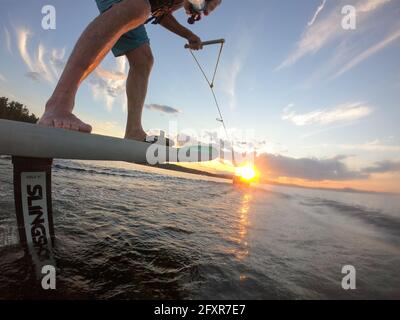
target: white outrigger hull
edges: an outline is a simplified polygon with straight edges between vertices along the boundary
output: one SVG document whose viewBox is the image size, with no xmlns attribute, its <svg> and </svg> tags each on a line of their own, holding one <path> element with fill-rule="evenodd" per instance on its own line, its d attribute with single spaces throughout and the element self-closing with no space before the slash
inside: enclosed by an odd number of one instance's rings
<svg viewBox="0 0 400 320">
<path fill-rule="evenodd" d="M 201 145 L 178 148 L 172 148 L 161 145 L 131 140 L 77 132 L 68 130 L 44 127 L 39 125 L 6 120 L 0 120 L 0 155 L 6 155 L 24 157 L 81 160 L 118 161 L 123 161 L 141 164 L 154 164 L 174 162 L 197 162 L 210 161 L 215 159 L 219 156 L 218 151 L 214 147 Z"/>
</svg>

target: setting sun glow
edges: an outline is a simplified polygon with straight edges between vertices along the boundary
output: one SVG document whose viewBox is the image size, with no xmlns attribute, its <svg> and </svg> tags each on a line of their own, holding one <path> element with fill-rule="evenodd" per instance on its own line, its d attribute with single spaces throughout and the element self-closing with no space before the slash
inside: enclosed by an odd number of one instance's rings
<svg viewBox="0 0 400 320">
<path fill-rule="evenodd" d="M 254 167 L 250 165 L 246 165 L 246 166 L 236 168 L 236 176 L 237 176 L 244 180 L 248 181 L 252 181 L 256 178 L 257 174 L 255 169 Z"/>
</svg>

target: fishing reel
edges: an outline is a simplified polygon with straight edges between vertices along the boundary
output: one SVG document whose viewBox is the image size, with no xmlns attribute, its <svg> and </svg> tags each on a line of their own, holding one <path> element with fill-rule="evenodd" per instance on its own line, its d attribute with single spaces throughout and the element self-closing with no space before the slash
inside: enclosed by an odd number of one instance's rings
<svg viewBox="0 0 400 320">
<path fill-rule="evenodd" d="M 188 22 L 190 25 L 194 25 L 197 22 L 201 20 L 201 13 L 195 12 L 194 12 L 190 18 L 189 16 Z"/>
</svg>

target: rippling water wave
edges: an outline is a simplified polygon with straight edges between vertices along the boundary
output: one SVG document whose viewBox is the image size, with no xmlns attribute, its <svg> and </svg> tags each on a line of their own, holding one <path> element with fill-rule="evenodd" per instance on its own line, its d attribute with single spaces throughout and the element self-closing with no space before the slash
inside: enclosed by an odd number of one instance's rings
<svg viewBox="0 0 400 320">
<path fill-rule="evenodd" d="M 32 263 L 19 246 L 15 219 L 12 190 L 12 168 L 8 160 L 2 159 L 0 165 L 0 298 L 133 299 L 280 299 L 384 298 L 400 299 L 400 202 L 398 197 L 387 195 L 348 193 L 266 186 L 245 190 L 236 189 L 231 184 L 215 179 L 198 177 L 127 164 L 57 161 L 53 169 L 54 213 L 56 240 L 54 255 L 57 267 L 57 291 L 49 293 L 39 289 Z M 342 267 L 349 264 L 357 268 L 357 290 L 349 292 L 341 289 Z"/>
</svg>

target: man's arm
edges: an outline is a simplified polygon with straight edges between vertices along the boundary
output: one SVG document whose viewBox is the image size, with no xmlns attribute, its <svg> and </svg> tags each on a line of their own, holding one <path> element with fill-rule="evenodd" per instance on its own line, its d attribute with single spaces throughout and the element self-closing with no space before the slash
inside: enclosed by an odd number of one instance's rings
<svg viewBox="0 0 400 320">
<path fill-rule="evenodd" d="M 191 31 L 179 23 L 172 14 L 166 14 L 162 19 L 160 23 L 163 27 L 172 32 L 188 40 L 190 48 L 196 50 L 202 49 L 201 40 L 200 38 Z"/>
</svg>

